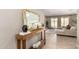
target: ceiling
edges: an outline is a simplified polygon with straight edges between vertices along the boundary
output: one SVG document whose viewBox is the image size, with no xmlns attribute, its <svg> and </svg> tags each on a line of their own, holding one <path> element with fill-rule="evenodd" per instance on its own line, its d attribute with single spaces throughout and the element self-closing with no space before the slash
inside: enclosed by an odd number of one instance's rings
<svg viewBox="0 0 79 59">
<path fill-rule="evenodd" d="M 75 14 L 77 13 L 77 9 L 38 9 L 47 16 L 51 16 L 62 15 Z"/>
</svg>

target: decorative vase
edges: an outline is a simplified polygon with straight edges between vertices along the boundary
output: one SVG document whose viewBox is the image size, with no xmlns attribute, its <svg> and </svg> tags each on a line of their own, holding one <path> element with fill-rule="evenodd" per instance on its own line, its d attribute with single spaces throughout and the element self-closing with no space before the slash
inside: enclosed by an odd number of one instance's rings
<svg viewBox="0 0 79 59">
<path fill-rule="evenodd" d="M 23 25 L 22 30 L 23 32 L 27 32 L 28 28 L 27 29 L 27 25 Z"/>
</svg>

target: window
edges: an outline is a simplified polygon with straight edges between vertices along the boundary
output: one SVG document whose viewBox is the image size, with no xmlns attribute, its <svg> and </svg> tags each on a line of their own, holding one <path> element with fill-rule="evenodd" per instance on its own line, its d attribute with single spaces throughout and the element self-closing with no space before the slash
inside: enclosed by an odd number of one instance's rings
<svg viewBox="0 0 79 59">
<path fill-rule="evenodd" d="M 61 17 L 61 27 L 66 26 L 69 24 L 69 17 Z"/>
<path fill-rule="evenodd" d="M 57 26 L 58 18 L 51 18 L 51 27 L 53 28 L 57 28 Z"/>
</svg>

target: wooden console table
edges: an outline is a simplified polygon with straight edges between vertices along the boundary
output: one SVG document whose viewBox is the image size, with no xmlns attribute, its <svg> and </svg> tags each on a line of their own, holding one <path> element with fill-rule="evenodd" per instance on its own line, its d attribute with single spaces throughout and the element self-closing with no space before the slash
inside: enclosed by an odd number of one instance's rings
<svg viewBox="0 0 79 59">
<path fill-rule="evenodd" d="M 26 35 L 22 35 L 16 34 L 17 44 L 17 49 L 26 49 L 26 41 L 36 35 L 36 33 L 41 33 L 41 41 L 40 39 L 41 43 L 41 45 L 37 48 L 42 48 L 45 44 L 46 43 L 45 34 L 45 30 L 42 28 L 38 28 L 40 29 L 36 29 L 32 31 L 30 31 L 32 32 Z M 32 47 L 33 46 L 29 47 L 32 48 Z"/>
</svg>

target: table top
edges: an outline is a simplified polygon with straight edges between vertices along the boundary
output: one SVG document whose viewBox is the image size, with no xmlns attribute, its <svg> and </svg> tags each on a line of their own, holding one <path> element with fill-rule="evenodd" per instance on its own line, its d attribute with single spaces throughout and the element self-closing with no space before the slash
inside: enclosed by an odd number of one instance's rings
<svg viewBox="0 0 79 59">
<path fill-rule="evenodd" d="M 41 28 L 37 28 L 39 29 L 36 29 L 27 34 L 24 35 L 16 34 L 16 38 L 20 40 L 25 40 L 27 38 L 31 38 L 32 37 L 37 33 L 39 33 L 45 30 L 46 29 Z"/>
</svg>

